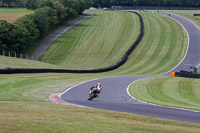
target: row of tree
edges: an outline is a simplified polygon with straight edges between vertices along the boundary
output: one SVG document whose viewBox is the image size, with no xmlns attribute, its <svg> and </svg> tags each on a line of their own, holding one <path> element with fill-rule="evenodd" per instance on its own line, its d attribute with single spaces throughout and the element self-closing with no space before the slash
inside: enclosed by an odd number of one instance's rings
<svg viewBox="0 0 200 133">
<path fill-rule="evenodd" d="M 110 7 L 114 5 L 117 6 L 158 6 L 175 7 L 200 7 L 200 1 L 198 0 L 94 0 L 94 6 L 97 7 Z"/>
<path fill-rule="evenodd" d="M 22 5 L 22 6 L 27 8 L 30 9 L 35 9 L 35 12 L 31 14 L 24 16 L 20 18 L 14 23 L 12 23 L 12 24 L 2 20 L 0 20 L 0 49 L 2 50 L 11 51 L 22 52 L 24 51 L 31 46 L 35 44 L 38 39 L 42 39 L 51 29 L 67 20 L 72 17 L 76 16 L 82 13 L 85 9 L 90 7 L 92 5 L 92 1 L 90 0 L 22 0 L 20 1 Z"/>
<path fill-rule="evenodd" d="M 19 7 L 20 5 L 20 0 L 0 0 L 0 7 L 8 7 L 6 8 L 11 7 Z"/>
</svg>

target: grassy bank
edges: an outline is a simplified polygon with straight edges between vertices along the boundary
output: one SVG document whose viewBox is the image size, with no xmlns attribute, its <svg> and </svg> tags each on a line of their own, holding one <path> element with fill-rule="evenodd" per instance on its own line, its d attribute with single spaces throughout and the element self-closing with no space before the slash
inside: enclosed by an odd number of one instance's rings
<svg viewBox="0 0 200 133">
<path fill-rule="evenodd" d="M 52 68 L 59 67 L 57 68 L 74 69 L 91 69 L 103 67 L 111 65 L 117 62 L 123 55 L 126 50 L 130 47 L 137 37 L 139 33 L 139 18 L 134 13 L 126 14 L 123 12 L 115 12 L 95 11 L 96 14 L 97 15 L 83 22 L 74 28 L 57 39 L 48 50 L 41 58 L 42 61 L 52 63 L 57 65 L 48 65 L 48 68 L 52 66 Z M 181 26 L 176 22 L 170 18 L 155 14 L 149 13 L 141 13 L 144 20 L 145 27 L 145 31 L 144 36 L 141 42 L 129 58 L 126 64 L 114 71 L 109 73 L 112 74 L 122 75 L 133 74 L 157 74 L 166 72 L 170 70 L 174 67 L 181 61 L 184 56 L 187 45 L 187 36 L 185 32 Z M 8 66 L 10 63 L 3 62 Z M 15 67 L 14 65 L 11 67 Z M 20 65 L 16 66 L 19 67 Z"/>
<path fill-rule="evenodd" d="M 139 19 L 136 15 L 131 13 L 127 14 L 123 12 L 117 12 L 95 11 L 90 13 L 96 14 L 92 18 L 83 22 L 68 32 L 59 37 L 45 53 L 41 58 L 41 60 L 47 62 L 63 66 L 68 69 L 91 69 L 103 67 L 106 67 L 115 63 L 120 59 L 127 50 L 133 43 L 139 35 L 139 28 L 140 26 Z"/>
<path fill-rule="evenodd" d="M 30 60 L 18 58 L 10 57 L 0 56 L 0 67 L 1 69 L 5 69 L 6 67 L 15 68 L 52 68 L 56 69 L 58 68 L 62 68 L 62 67 L 55 65 L 50 64 L 42 62 Z"/>
<path fill-rule="evenodd" d="M 105 12 L 99 11 L 95 12 L 97 15 L 68 32 L 56 40 L 51 47 L 43 56 L 41 60 L 57 64 L 65 67 L 68 69 L 91 69 L 108 66 L 118 61 L 129 47 L 134 42 L 139 31 L 139 22 L 138 17 L 133 14 L 126 14 L 123 12 Z M 181 61 L 184 56 L 187 45 L 187 34 L 179 24 L 173 20 L 169 18 L 160 15 L 149 13 L 141 13 L 144 20 L 145 30 L 144 37 L 141 42 L 130 57 L 128 61 L 125 65 L 118 69 L 112 72 L 114 73 L 127 74 L 157 74 L 166 72 L 170 70 L 174 67 Z M 118 25 L 126 25 L 126 27 L 120 26 Z M 111 22 L 114 18 L 116 21 Z M 119 18 L 122 22 L 118 21 Z M 132 26 L 133 28 L 129 27 Z"/>
<path fill-rule="evenodd" d="M 114 73 L 127 74 L 134 74 L 138 75 L 145 74 L 153 74 L 153 75 L 167 72 L 168 71 L 175 67 L 182 59 L 184 57 L 188 42 L 187 35 L 181 25 L 180 25 L 175 21 L 167 17 L 161 15 L 149 13 L 139 13 L 142 15 L 144 22 L 145 29 L 144 32 L 144 36 L 142 40 L 138 46 L 129 58 L 126 64 L 121 67 L 113 72 Z"/>
<path fill-rule="evenodd" d="M 199 86 L 200 84 L 199 79 L 178 78 L 170 77 L 155 77 L 153 78 L 147 78 L 140 80 L 136 82 L 130 86 L 130 92 L 134 97 L 143 101 L 152 103 L 160 105 L 182 108 L 200 111 L 200 100 L 199 96 L 200 94 L 200 90 Z"/>
<path fill-rule="evenodd" d="M 62 92 L 67 88 L 85 81 L 103 77 L 106 75 L 86 74 L 56 74 L 52 73 L 48 74 L 42 74 L 44 73 L 40 74 L 24 74 L 4 75 L 0 75 L 0 101 L 49 101 L 48 96 L 52 93 L 58 92 Z"/>
<path fill-rule="evenodd" d="M 167 12 L 176 14 L 181 16 L 187 18 L 193 22 L 200 28 L 200 17 L 198 16 L 194 16 L 194 14 L 200 14 L 200 12 L 197 10 L 164 10 L 161 12 Z M 198 66 L 198 70 L 200 71 L 200 66 Z"/>
<path fill-rule="evenodd" d="M 200 124 L 195 124 L 179 122 L 161 119 L 150 117 L 141 116 L 132 114 L 100 110 L 94 109 L 80 108 L 68 106 L 58 105 L 45 103 L 23 102 L 0 102 L 0 132 L 8 133 L 6 132 L 19 133 L 33 132 L 42 133 L 48 132 L 71 133 L 86 133 L 90 132 L 109 133 L 120 133 L 124 132 L 129 133 L 153 133 L 157 132 L 162 133 L 192 133 L 198 133 L 200 130 Z"/>
<path fill-rule="evenodd" d="M 54 27 L 51 29 L 50 30 L 47 34 L 37 40 L 37 42 L 33 45 L 29 47 L 25 52 L 24 50 L 24 53 L 29 55 L 33 55 L 33 54 L 45 41 L 49 39 L 49 37 L 54 36 L 55 36 L 56 33 L 65 28 L 68 26 L 70 26 L 75 21 L 82 16 L 77 16 L 75 17 L 69 18 L 69 19 L 64 21 L 62 24 L 58 25 L 55 27 Z"/>
<path fill-rule="evenodd" d="M 199 132 L 200 128 L 199 124 L 192 124 L 166 120 L 138 115 L 93 109 L 81 108 L 53 104 L 49 103 L 48 97 L 51 93 L 62 92 L 67 88 L 88 80 L 116 75 L 145 74 L 151 74 L 160 73 L 169 70 L 181 59 L 185 52 L 187 38 L 185 33 L 179 24 L 172 20 L 165 17 L 147 13 L 142 13 L 145 23 L 145 35 L 142 41 L 128 60 L 127 64 L 115 71 L 101 74 L 26 74 L 4 75 L 0 75 L 0 132 L 73 132 L 136 132 L 140 133 L 159 132 L 163 133 L 186 132 Z M 83 23 L 64 35 L 58 42 L 64 42 L 65 38 L 69 39 L 68 41 L 70 48 L 65 51 L 70 58 L 54 58 L 65 62 L 64 64 L 60 63 L 57 64 L 65 66 L 69 61 L 70 63 L 68 68 L 92 68 L 98 66 L 98 63 L 103 63 L 102 65 L 110 64 L 112 63 L 111 59 L 116 60 L 122 54 L 121 51 L 126 51 L 129 46 L 124 43 L 132 42 L 138 33 L 139 29 L 136 25 L 139 25 L 137 16 L 133 14 L 129 14 L 114 12 L 101 20 L 101 17 L 105 15 L 102 11 L 100 14 L 94 17 L 94 20 L 91 19 Z M 123 35 L 118 35 L 117 29 L 122 28 L 127 22 L 127 27 L 122 31 Z M 109 40 L 111 35 L 115 37 L 117 44 L 105 43 L 111 41 L 115 39 Z M 57 49 L 51 50 L 58 54 L 63 49 L 58 47 L 59 50 L 56 52 Z M 14 67 L 19 61 L 10 61 Z M 92 27 L 93 23 L 99 25 L 89 30 L 88 27 Z M 77 45 L 78 43 L 82 43 L 81 39 L 85 41 L 84 45 Z M 100 53 L 96 55 L 95 49 L 100 49 Z M 33 64 L 27 62 L 27 65 L 37 66 L 34 62 Z M 23 60 L 24 62 L 17 65 L 23 67 L 23 63 L 27 60 Z M 111 27 L 110 23 L 114 23 L 115 28 Z M 101 27 L 99 23 L 104 23 L 105 26 Z M 107 34 L 107 32 L 114 30 L 113 33 Z M 87 63 L 82 62 L 82 56 Z M 121 23 L 122 24 L 116 27 L 116 23 Z M 94 59 L 95 56 L 95 64 L 91 64 Z M 38 64 L 38 67 L 42 66 L 42 64 Z M 96 32 L 93 37 L 93 32 Z M 51 55 L 44 56 L 45 58 Z M 113 21 L 114 19 L 115 23 L 109 21 Z"/>
</svg>

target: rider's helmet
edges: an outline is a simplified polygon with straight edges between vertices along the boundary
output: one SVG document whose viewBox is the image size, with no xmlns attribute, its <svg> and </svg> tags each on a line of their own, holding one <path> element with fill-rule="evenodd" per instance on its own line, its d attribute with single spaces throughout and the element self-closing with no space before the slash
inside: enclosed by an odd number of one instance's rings
<svg viewBox="0 0 200 133">
<path fill-rule="evenodd" d="M 101 85 L 99 82 L 98 85 Z"/>
</svg>

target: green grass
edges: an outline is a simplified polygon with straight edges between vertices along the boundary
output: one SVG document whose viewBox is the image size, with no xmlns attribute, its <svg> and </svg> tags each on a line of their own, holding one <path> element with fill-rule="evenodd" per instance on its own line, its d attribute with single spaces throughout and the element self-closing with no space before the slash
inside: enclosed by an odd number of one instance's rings
<svg viewBox="0 0 200 133">
<path fill-rule="evenodd" d="M 118 73 L 126 75 L 127 74 L 143 75 L 144 74 L 153 74 L 153 75 L 167 72 L 168 71 L 175 67 L 182 59 L 184 57 L 188 42 L 187 35 L 185 31 L 183 29 L 181 25 L 180 25 L 175 21 L 167 17 L 161 15 L 149 13 L 139 13 L 142 15 L 144 22 L 145 29 L 144 32 L 144 36 L 142 40 L 129 58 L 129 59 L 126 64 L 121 67 L 113 72 L 114 73 Z"/>
<path fill-rule="evenodd" d="M 0 132 L 5 133 L 26 133 L 28 132 L 37 133 L 94 133 L 140 133 L 187 133 L 198 133 L 200 130 L 200 125 L 198 124 L 186 123 L 173 121 L 150 117 L 141 116 L 132 114 L 100 110 L 95 109 L 79 108 L 75 107 L 52 104 L 45 103 L 25 102 L 0 102 Z"/>
<path fill-rule="evenodd" d="M 94 11 L 95 16 L 83 22 L 68 32 L 59 37 L 45 53 L 41 58 L 41 60 L 47 62 L 52 63 L 63 66 L 68 69 L 91 69 L 103 67 L 106 67 L 115 63 L 120 59 L 127 50 L 133 43 L 139 35 L 139 25 L 140 27 L 139 19 L 137 16 L 131 13 L 127 14 L 123 12 L 116 12 Z"/>
<path fill-rule="evenodd" d="M 62 67 L 55 65 L 42 62 L 29 60 L 18 58 L 10 57 L 0 56 L 0 68 L 3 69 L 7 67 L 14 68 L 52 68 L 56 69 L 58 68 L 62 68 Z"/>
<path fill-rule="evenodd" d="M 97 15 L 81 24 L 81 25 L 68 32 L 54 42 L 50 49 L 45 53 L 41 59 L 43 61 L 57 64 L 62 66 L 68 69 L 91 69 L 103 67 L 111 65 L 118 61 L 122 56 L 126 50 L 130 47 L 135 40 L 139 33 L 139 22 L 138 17 L 134 14 L 127 14 L 127 15 L 123 12 L 106 12 L 98 11 L 96 12 L 92 12 L 97 14 Z M 130 57 L 127 63 L 119 69 L 118 69 L 112 73 L 129 74 L 158 74 L 166 72 L 170 70 L 178 64 L 182 59 L 184 57 L 187 45 L 187 34 L 179 24 L 173 20 L 169 18 L 160 15 L 149 13 L 141 13 L 144 20 L 145 26 L 145 30 L 144 37 L 139 45 Z M 124 23 L 128 23 L 126 27 L 118 25 L 124 25 Z M 112 22 L 113 19 L 118 20 Z"/>
<path fill-rule="evenodd" d="M 73 69 L 93 69 L 107 66 L 111 65 L 115 63 L 122 57 L 124 53 L 132 44 L 136 39 L 139 33 L 139 21 L 138 17 L 134 14 L 126 14 L 123 12 L 114 12 L 94 11 L 95 16 L 85 21 L 60 37 L 59 37 L 42 57 L 41 60 L 47 62 L 55 64 L 60 68 Z M 184 56 L 187 45 L 187 36 L 184 30 L 178 23 L 171 19 L 160 15 L 149 13 L 141 13 L 144 20 L 145 26 L 145 30 L 144 37 L 141 42 L 129 58 L 126 64 L 111 73 L 112 74 L 122 75 L 143 74 L 158 74 L 166 72 L 170 70 L 174 67 L 181 61 Z M 52 68 L 56 68 L 54 66 L 52 64 Z M 48 68 L 51 67 L 49 64 Z M 8 64 L 5 62 L 6 66 Z M 14 65 L 11 67 L 15 67 Z"/>
<path fill-rule="evenodd" d="M 10 13 L 33 13 L 33 11 L 32 10 L 28 10 L 23 8 L 0 8 L 0 14 L 2 14 L 7 13 L 5 14 Z"/>
<path fill-rule="evenodd" d="M 200 14 L 200 11 L 196 10 L 164 10 L 160 12 L 167 12 L 176 14 L 181 16 L 187 18 L 192 21 L 200 28 L 200 16 L 193 16 L 193 14 Z M 198 70 L 200 71 L 200 66 L 198 66 Z"/>
<path fill-rule="evenodd" d="M 164 10 L 160 12 L 168 12 L 176 14 L 184 17 L 189 19 L 195 23 L 199 28 L 200 26 L 200 17 L 198 16 L 193 16 L 193 14 L 200 14 L 200 11 L 196 10 Z"/>
<path fill-rule="evenodd" d="M 48 37 L 52 36 L 57 32 L 62 29 L 63 29 L 67 26 L 71 25 L 71 23 L 72 23 L 78 18 L 82 16 L 75 16 L 77 17 L 72 17 L 67 20 L 66 20 L 62 23 L 64 24 L 58 25 L 55 27 L 54 27 L 51 29 L 50 30 L 48 33 L 41 38 L 39 38 L 35 44 L 31 46 L 27 49 L 25 49 L 27 50 L 23 52 L 28 55 L 33 55 L 33 53 L 37 50 L 39 46 L 43 44 L 46 39 L 48 39 Z"/>
<path fill-rule="evenodd" d="M 199 86 L 200 84 L 199 79 L 195 79 L 168 77 L 154 77 L 152 78 L 148 78 L 142 79 L 138 81 L 131 85 L 129 90 L 130 94 L 134 96 L 136 98 L 143 101 L 160 105 L 182 108 L 200 111 L 200 100 L 199 96 L 200 94 L 200 90 Z"/>
<path fill-rule="evenodd" d="M 67 88 L 85 81 L 103 77 L 106 75 L 86 74 L 56 74 L 52 73 L 48 74 L 42 74 L 44 73 L 40 74 L 25 74 L 5 75 L 0 75 L 0 101 L 49 101 L 48 96 L 52 93 L 58 92 L 62 92 Z"/>
<path fill-rule="evenodd" d="M 78 84 L 84 81 L 104 77 L 107 75 L 85 74 L 51 74 L 26 74 L 4 75 L 0 75 L 0 132 L 45 132 L 68 132 L 72 133 L 83 132 L 132 132 L 142 133 L 157 132 L 163 133 L 186 132 L 198 132 L 200 129 L 200 125 L 196 124 L 186 123 L 150 117 L 137 115 L 126 113 L 122 113 L 95 109 L 81 108 L 62 105 L 58 105 L 50 103 L 48 97 L 51 93 L 56 92 L 63 92 L 67 88 L 73 85 Z"/>
<path fill-rule="evenodd" d="M 146 13 L 142 13 L 145 24 L 145 34 L 142 41 L 131 56 L 126 64 L 119 69 L 112 72 L 97 74 L 26 74 L 0 75 L 0 128 L 0 132 L 84 132 L 148 132 L 199 132 L 200 128 L 199 124 L 192 124 L 166 120 L 155 118 L 131 114 L 99 110 L 95 109 L 79 108 L 60 105 L 50 104 L 48 97 L 51 93 L 62 92 L 67 88 L 85 81 L 93 79 L 105 77 L 135 74 L 151 74 L 164 72 L 170 69 L 181 60 L 185 52 L 187 41 L 186 33 L 184 31 L 176 22 L 168 18 L 162 16 Z M 130 46 L 139 33 L 139 21 L 137 16 L 133 14 L 126 14 L 122 12 L 106 12 L 110 14 L 99 22 L 106 22 L 104 27 L 95 26 L 92 28 L 98 31 L 89 30 L 88 27 L 92 27 L 94 25 L 105 15 L 104 12 L 98 12 L 100 14 L 86 21 L 62 37 L 60 39 L 72 37 L 72 40 L 68 40 L 70 45 L 75 47 L 70 48 L 75 52 L 69 52 L 69 62 L 73 62 L 72 58 L 74 59 L 79 58 L 78 55 L 86 58 L 83 60 L 92 60 L 88 64 L 84 63 L 81 67 L 72 65 L 83 63 L 81 59 L 76 59 L 80 61 L 69 65 L 73 68 L 93 68 L 98 66 L 97 63 L 111 64 L 120 57 L 115 57 L 120 50 L 119 56 L 121 56 L 121 49 L 126 52 L 128 45 Z M 88 55 L 89 48 L 97 50 L 91 45 L 87 44 L 81 45 L 81 49 L 79 49 L 79 45 L 75 46 L 81 39 L 93 44 L 102 50 L 104 49 L 106 53 L 99 51 L 103 56 L 92 54 L 97 60 L 96 64 L 91 64 L 93 60 L 92 59 L 91 54 Z M 38 62 L 37 66 L 34 62 L 26 62 L 26 60 L 21 60 L 23 64 L 19 61 L 10 60 L 13 67 L 24 67 L 24 63 L 28 67 L 35 66 L 39 67 L 43 65 Z M 102 29 L 106 29 L 105 32 L 113 31 L 112 35 L 118 36 L 119 41 L 115 40 L 118 44 L 113 43 L 114 39 L 110 40 L 108 38 L 104 40 L 112 43 L 102 42 L 98 39 L 106 38 L 107 34 L 105 35 L 99 31 L 105 31 Z M 119 35 L 115 32 L 121 28 L 115 26 L 120 23 L 124 24 L 127 19 L 128 26 Z M 112 24 L 117 28 L 112 29 L 111 26 L 108 21 L 115 18 L 118 24 Z M 90 36 L 89 32 L 97 32 L 94 36 Z M 83 37 L 82 38 L 73 40 L 73 37 Z M 49 67 L 55 67 L 48 64 L 45 64 Z M 8 64 L 7 60 L 2 64 Z M 66 61 L 67 60 L 62 58 L 61 61 Z M 95 44 L 99 42 L 99 47 Z M 0 61 L 6 59 L 3 57 Z M 172 58 L 171 54 L 176 57 Z M 132 26 L 133 29 L 128 29 Z M 122 20 L 119 18 L 125 18 Z M 112 44 L 112 46 L 107 45 Z M 103 62 L 101 57 L 103 57 Z M 60 66 L 64 64 L 59 64 Z"/>
</svg>

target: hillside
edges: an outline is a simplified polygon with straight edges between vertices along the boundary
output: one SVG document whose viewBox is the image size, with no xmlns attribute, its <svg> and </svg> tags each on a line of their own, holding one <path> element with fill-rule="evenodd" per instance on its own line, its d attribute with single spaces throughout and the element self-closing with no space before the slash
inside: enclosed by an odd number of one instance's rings
<svg viewBox="0 0 200 133">
<path fill-rule="evenodd" d="M 126 64 L 116 71 L 99 74 L 56 74 L 52 73 L 48 74 L 26 74 L 4 75 L 0 75 L 0 125 L 4 128 L 0 128 L 0 132 L 120 132 L 142 132 L 140 133 L 148 132 L 172 132 L 170 133 L 179 132 L 198 132 L 200 128 L 198 124 L 193 124 L 167 120 L 150 117 L 142 116 L 126 113 L 122 113 L 93 109 L 72 107 L 70 106 L 57 105 L 50 103 L 48 97 L 51 93 L 62 92 L 72 86 L 80 83 L 86 81 L 104 77 L 117 76 L 135 74 L 152 74 L 166 71 L 171 68 L 181 59 L 184 54 L 187 43 L 187 37 L 184 31 L 180 25 L 174 21 L 166 17 L 149 13 L 141 13 L 145 23 L 145 34 L 142 41 L 131 56 Z M 138 26 L 131 25 L 137 29 L 131 30 L 133 33 L 125 33 L 131 29 L 128 29 L 123 32 L 125 39 L 117 38 L 124 40 L 118 44 L 114 50 L 109 48 L 108 44 L 100 50 L 105 50 L 105 52 L 101 51 L 101 55 L 90 54 L 86 56 L 83 52 L 90 51 L 90 47 L 95 52 L 98 46 L 93 48 L 92 45 L 87 44 L 74 46 L 75 45 L 69 45 L 72 51 L 68 54 L 74 55 L 66 59 L 54 58 L 62 61 L 64 60 L 73 63 L 68 65 L 79 65 L 83 62 L 73 62 L 74 58 L 80 61 L 80 57 L 83 57 L 86 61 L 91 59 L 93 56 L 99 60 L 104 57 L 104 59 L 101 63 L 112 58 L 115 55 L 121 55 L 121 49 L 116 48 L 122 48 L 126 49 L 123 44 L 127 41 L 127 37 L 131 37 L 125 35 L 135 35 L 135 32 L 140 30 Z M 2 67 L 12 66 L 19 67 L 56 67 L 58 66 L 38 62 L 5 57 L 0 57 Z M 85 28 L 90 27 L 90 22 L 93 18 L 91 19 L 76 27 L 68 33 L 62 38 L 77 37 L 83 38 L 83 34 L 93 31 L 87 30 L 84 32 Z M 83 40 L 88 43 L 92 40 L 96 40 L 97 43 L 100 42 L 97 37 L 106 38 L 101 32 L 94 31 L 98 35 L 94 36 L 88 36 Z M 137 22 L 138 17 L 128 14 L 130 20 L 136 20 L 127 23 Z M 86 68 L 91 65 L 92 61 L 95 61 L 95 68 L 97 64 L 96 60 L 92 60 L 85 63 Z M 73 38 L 71 40 L 75 44 L 81 40 Z M 111 21 L 123 21 L 117 19 L 110 16 L 113 20 Z M 104 26 L 102 30 L 109 31 L 107 26 Z M 122 11 L 122 15 L 126 18 L 125 13 Z M 75 67 L 71 66 L 73 68 L 83 68 L 79 66 Z M 108 22 L 103 24 L 111 26 Z M 92 30 L 99 29 L 102 27 L 97 27 Z M 115 29 L 112 34 L 117 34 Z M 102 15 L 93 17 L 96 19 Z M 108 53 L 112 51 L 113 55 Z M 111 64 L 111 62 L 104 62 L 106 63 Z M 166 64 L 166 68 L 162 67 Z M 110 38 L 109 34 L 105 34 L 109 37 Z M 130 39 L 131 43 L 134 40 Z M 52 49 L 58 54 L 55 49 Z M 80 32 L 77 31 L 81 28 Z M 113 42 L 113 48 L 115 45 Z M 80 50 L 78 46 L 81 46 Z M 63 40 L 58 41 L 62 42 Z"/>
<path fill-rule="evenodd" d="M 0 68 L 3 69 L 7 67 L 14 68 L 51 68 L 55 69 L 58 68 L 62 68 L 62 67 L 55 65 L 50 64 L 42 62 L 30 60 L 17 58 L 11 57 L 0 56 Z"/>
<path fill-rule="evenodd" d="M 50 63 L 59 65 L 64 67 L 67 69 L 92 69 L 110 66 L 120 60 L 120 59 L 129 48 L 133 44 L 137 38 L 139 34 L 139 29 L 140 25 L 138 16 L 132 13 L 125 14 L 124 12 L 118 12 L 110 11 L 112 12 L 102 11 L 94 11 L 86 13 L 91 13 L 95 15 L 88 20 L 83 22 L 68 32 L 59 37 L 51 46 L 39 60 Z"/>
</svg>

